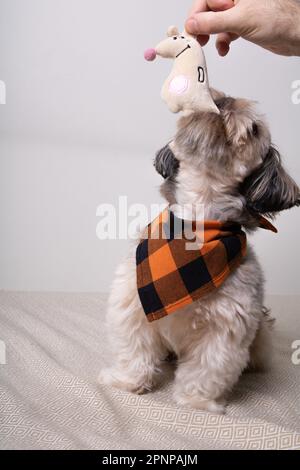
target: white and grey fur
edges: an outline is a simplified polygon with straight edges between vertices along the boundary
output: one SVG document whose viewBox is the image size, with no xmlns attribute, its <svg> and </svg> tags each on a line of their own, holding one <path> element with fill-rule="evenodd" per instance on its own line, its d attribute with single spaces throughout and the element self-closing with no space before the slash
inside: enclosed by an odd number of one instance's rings
<svg viewBox="0 0 300 470">
<path fill-rule="evenodd" d="M 139 300 L 136 283 L 135 243 L 117 270 L 109 298 L 107 317 L 107 330 L 112 349 L 112 367 L 101 371 L 99 382 L 135 393 L 142 393 L 153 389 L 162 370 L 161 364 L 171 351 L 177 358 L 174 388 L 174 399 L 180 405 L 221 413 L 225 411 L 225 398 L 246 368 L 263 368 L 271 355 L 270 346 L 271 322 L 264 307 L 264 279 L 261 267 L 251 246 L 242 265 L 233 273 L 217 291 L 161 320 L 148 323 Z M 269 130 L 261 117 L 257 115 L 252 103 L 243 99 L 234 99 L 212 90 L 212 94 L 221 113 L 200 113 L 181 118 L 174 141 L 157 154 L 155 165 L 158 171 L 166 178 L 161 190 L 167 201 L 180 205 L 191 204 L 204 204 L 205 218 L 218 220 L 239 222 L 250 232 L 258 227 L 257 214 L 268 214 L 274 216 L 277 212 L 300 204 L 299 188 L 283 168 L 279 154 L 272 145 Z M 266 232 L 266 236 L 272 236 L 271 232 Z"/>
</svg>

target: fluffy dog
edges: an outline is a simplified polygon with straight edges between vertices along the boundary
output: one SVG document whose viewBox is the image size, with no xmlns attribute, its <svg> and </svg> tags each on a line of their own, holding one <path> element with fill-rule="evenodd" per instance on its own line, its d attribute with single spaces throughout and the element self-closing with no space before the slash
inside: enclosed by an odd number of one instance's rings
<svg viewBox="0 0 300 470">
<path fill-rule="evenodd" d="M 249 367 L 263 367 L 270 354 L 270 322 L 264 306 L 264 279 L 262 270 L 252 248 L 248 247 L 247 255 L 243 262 L 216 291 L 170 315 L 152 323 L 148 323 L 141 305 L 137 290 L 135 245 L 127 258 L 118 268 L 109 299 L 107 318 L 108 333 L 114 352 L 112 367 L 101 372 L 100 382 L 136 393 L 151 391 L 161 370 L 162 361 L 172 352 L 178 359 L 175 377 L 174 398 L 178 404 L 219 413 L 224 412 L 226 394 L 235 384 L 244 370 Z M 204 204 L 204 219 L 239 222 L 247 231 L 254 231 L 258 226 L 258 214 L 274 215 L 279 212 L 299 204 L 299 188 L 283 168 L 278 151 L 272 146 L 269 130 L 261 117 L 257 115 L 252 102 L 242 99 L 235 99 L 213 91 L 213 97 L 221 113 L 198 113 L 180 119 L 174 141 L 157 154 L 155 164 L 158 171 L 166 178 L 160 191 L 169 203 L 181 206 Z"/>
</svg>

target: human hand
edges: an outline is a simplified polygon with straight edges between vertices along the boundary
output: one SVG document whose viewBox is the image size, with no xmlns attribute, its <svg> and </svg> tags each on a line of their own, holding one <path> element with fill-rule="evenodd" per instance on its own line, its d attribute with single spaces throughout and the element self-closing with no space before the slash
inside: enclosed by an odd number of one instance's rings
<svg viewBox="0 0 300 470">
<path fill-rule="evenodd" d="M 197 36 L 201 45 L 205 45 L 208 41 L 211 34 L 217 34 L 216 46 L 220 56 L 225 56 L 229 51 L 231 42 L 239 37 L 243 38 L 277 54 L 289 56 L 300 56 L 300 0 L 196 0 L 189 14 L 189 18 L 186 22 L 186 31 Z"/>
</svg>

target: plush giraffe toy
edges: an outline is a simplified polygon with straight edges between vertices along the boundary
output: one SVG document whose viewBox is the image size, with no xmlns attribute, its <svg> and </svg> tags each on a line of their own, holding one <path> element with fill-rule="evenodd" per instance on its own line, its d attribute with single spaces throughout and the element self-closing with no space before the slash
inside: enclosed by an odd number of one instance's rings
<svg viewBox="0 0 300 470">
<path fill-rule="evenodd" d="M 147 61 L 154 61 L 157 55 L 166 58 L 170 58 L 174 59 L 174 66 L 169 76 L 163 86 L 161 95 L 171 111 L 175 113 L 181 112 L 185 115 L 199 111 L 206 111 L 220 113 L 212 98 L 209 87 L 205 57 L 201 47 L 197 40 L 193 36 L 189 35 L 185 32 L 181 34 L 176 27 L 172 26 L 168 29 L 167 35 L 168 37 L 157 45 L 155 49 L 150 49 L 146 50 L 144 56 Z"/>
</svg>

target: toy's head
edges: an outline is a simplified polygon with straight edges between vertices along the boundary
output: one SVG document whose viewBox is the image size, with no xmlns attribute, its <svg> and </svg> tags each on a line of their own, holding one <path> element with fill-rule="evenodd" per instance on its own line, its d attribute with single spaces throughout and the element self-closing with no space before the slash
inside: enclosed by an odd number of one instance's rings
<svg viewBox="0 0 300 470">
<path fill-rule="evenodd" d="M 181 54 L 190 52 L 190 49 L 197 49 L 200 47 L 198 42 L 191 36 L 190 36 L 185 32 L 180 34 L 178 29 L 173 26 L 168 29 L 167 35 L 168 37 L 157 45 L 155 49 L 147 49 L 144 56 L 147 61 L 153 61 L 158 55 L 164 58 L 177 59 Z"/>
</svg>

